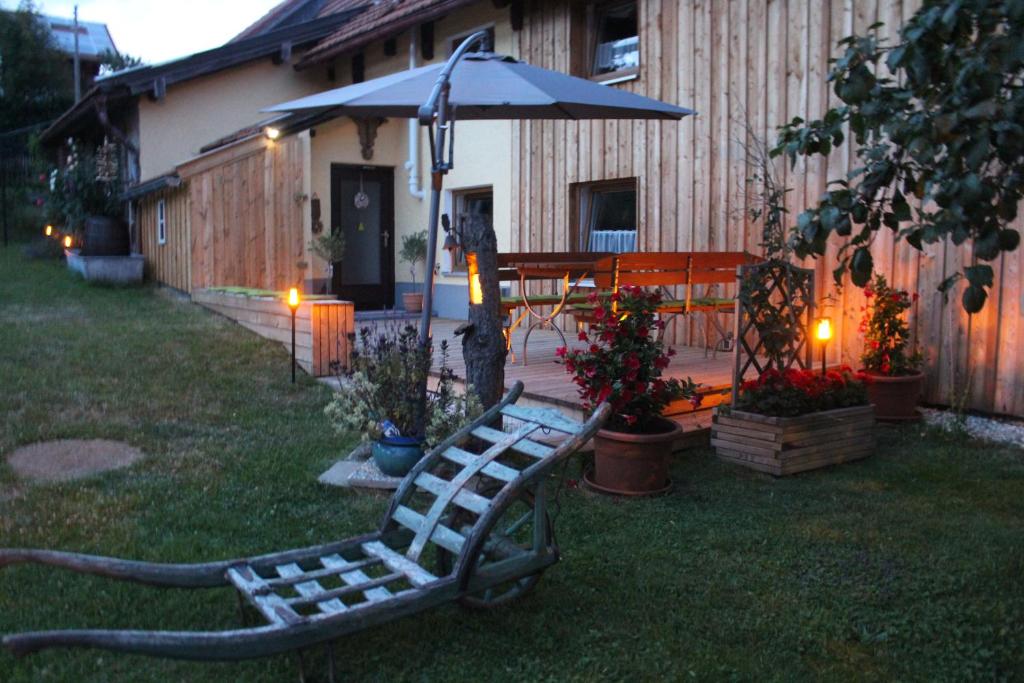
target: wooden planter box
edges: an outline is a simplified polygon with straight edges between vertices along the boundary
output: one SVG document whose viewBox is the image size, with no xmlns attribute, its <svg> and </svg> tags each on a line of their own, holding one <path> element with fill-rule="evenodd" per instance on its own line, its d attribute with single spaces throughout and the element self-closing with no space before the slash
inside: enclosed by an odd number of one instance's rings
<svg viewBox="0 0 1024 683">
<path fill-rule="evenodd" d="M 876 445 L 874 430 L 875 419 L 873 406 L 869 405 L 824 411 L 792 418 L 773 417 L 737 410 L 716 408 L 713 418 L 711 442 L 720 459 L 778 476 L 786 475 L 864 458 L 872 453 Z"/>
</svg>

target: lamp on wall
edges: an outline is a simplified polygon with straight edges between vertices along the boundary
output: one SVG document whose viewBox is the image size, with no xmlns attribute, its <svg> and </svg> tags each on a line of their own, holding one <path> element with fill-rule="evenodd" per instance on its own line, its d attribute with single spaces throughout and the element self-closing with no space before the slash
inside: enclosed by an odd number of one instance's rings
<svg viewBox="0 0 1024 683">
<path fill-rule="evenodd" d="M 265 128 L 264 133 L 267 138 L 272 141 L 276 140 L 280 137 L 281 133 L 280 129 L 275 127 L 269 126 Z"/>
<path fill-rule="evenodd" d="M 300 302 L 299 292 L 297 288 L 293 287 L 289 290 L 288 297 L 288 306 L 291 312 L 291 380 L 293 384 L 296 382 L 296 315 Z"/>
<path fill-rule="evenodd" d="M 827 343 L 833 337 L 832 325 L 830 317 L 818 317 L 815 323 L 815 335 L 821 346 L 822 375 L 826 374 L 826 351 Z"/>
</svg>

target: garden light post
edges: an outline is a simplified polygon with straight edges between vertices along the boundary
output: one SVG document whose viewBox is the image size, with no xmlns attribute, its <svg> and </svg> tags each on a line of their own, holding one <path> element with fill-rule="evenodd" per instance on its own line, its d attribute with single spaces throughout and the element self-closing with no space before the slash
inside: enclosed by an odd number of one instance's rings
<svg viewBox="0 0 1024 683">
<path fill-rule="evenodd" d="M 288 306 L 291 312 L 291 380 L 293 384 L 296 382 L 296 315 L 300 300 L 297 288 L 293 287 L 289 290 L 288 299 Z"/>
<path fill-rule="evenodd" d="M 822 375 L 826 374 L 826 350 L 828 341 L 832 338 L 832 330 L 831 319 L 828 317 L 821 317 L 816 320 L 815 327 L 815 335 L 820 344 L 821 350 Z"/>
</svg>

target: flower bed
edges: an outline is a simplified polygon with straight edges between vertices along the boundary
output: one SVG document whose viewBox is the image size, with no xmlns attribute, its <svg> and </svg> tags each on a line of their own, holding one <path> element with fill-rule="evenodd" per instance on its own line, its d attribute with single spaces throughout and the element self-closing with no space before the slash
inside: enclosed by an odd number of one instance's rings
<svg viewBox="0 0 1024 683">
<path fill-rule="evenodd" d="M 868 404 L 865 377 L 844 367 L 824 374 L 808 370 L 765 371 L 758 379 L 743 383 L 736 407 L 715 409 L 712 427 L 712 444 L 721 459 L 775 475 L 781 476 L 867 457 L 875 447 L 873 406 Z"/>
</svg>

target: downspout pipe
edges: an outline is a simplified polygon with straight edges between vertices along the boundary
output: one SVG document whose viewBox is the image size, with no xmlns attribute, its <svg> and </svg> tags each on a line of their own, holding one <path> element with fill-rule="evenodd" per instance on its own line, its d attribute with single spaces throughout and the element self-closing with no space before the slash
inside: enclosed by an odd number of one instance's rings
<svg viewBox="0 0 1024 683">
<path fill-rule="evenodd" d="M 419 185 L 419 125 L 415 119 L 408 119 L 408 159 L 405 163 L 405 168 L 409 172 L 408 185 L 410 195 L 421 200 L 425 198 L 425 190 Z M 410 33 L 409 58 L 409 70 L 417 68 L 418 32 L 414 28 Z"/>
</svg>

